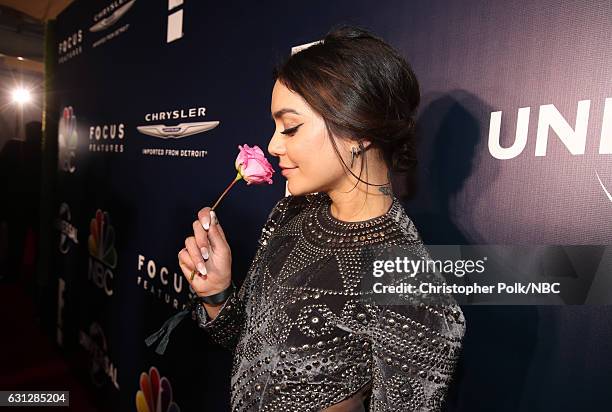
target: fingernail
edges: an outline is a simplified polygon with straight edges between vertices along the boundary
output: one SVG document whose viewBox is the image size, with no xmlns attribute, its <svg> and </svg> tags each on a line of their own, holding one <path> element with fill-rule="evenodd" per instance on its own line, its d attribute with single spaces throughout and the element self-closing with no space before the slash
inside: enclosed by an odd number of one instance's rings
<svg viewBox="0 0 612 412">
<path fill-rule="evenodd" d="M 210 211 L 211 221 L 212 219 L 213 224 L 218 224 L 218 220 L 215 212 L 214 211 Z"/>
<path fill-rule="evenodd" d="M 202 223 L 203 228 L 207 231 L 209 230 L 209 222 L 205 220 L 204 219 L 204 223 Z"/>
<path fill-rule="evenodd" d="M 205 247 L 203 247 L 199 250 L 201 250 L 202 255 L 205 260 L 209 258 L 209 253 L 207 248 Z"/>
<path fill-rule="evenodd" d="M 197 265 L 197 268 L 199 272 L 203 275 L 206 275 L 207 273 L 206 268 L 203 262 L 199 262 Z"/>
</svg>

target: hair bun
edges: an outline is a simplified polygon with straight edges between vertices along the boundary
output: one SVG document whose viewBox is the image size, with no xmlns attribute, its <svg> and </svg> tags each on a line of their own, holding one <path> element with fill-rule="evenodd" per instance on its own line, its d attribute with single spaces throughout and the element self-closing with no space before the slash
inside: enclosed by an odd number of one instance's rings
<svg viewBox="0 0 612 412">
<path fill-rule="evenodd" d="M 345 163 L 336 144 L 336 138 L 348 138 L 355 141 L 366 139 L 380 151 L 388 169 L 392 172 L 406 173 L 416 171 L 416 130 L 414 117 L 420 100 L 420 89 L 416 76 L 407 61 L 387 43 L 367 30 L 357 27 L 341 25 L 335 27 L 323 38 L 323 42 L 293 55 L 275 70 L 274 78 L 302 97 L 324 120 L 333 148 L 346 169 L 350 169 Z M 361 162 L 362 167 L 357 177 L 360 181 L 365 162 Z"/>
</svg>

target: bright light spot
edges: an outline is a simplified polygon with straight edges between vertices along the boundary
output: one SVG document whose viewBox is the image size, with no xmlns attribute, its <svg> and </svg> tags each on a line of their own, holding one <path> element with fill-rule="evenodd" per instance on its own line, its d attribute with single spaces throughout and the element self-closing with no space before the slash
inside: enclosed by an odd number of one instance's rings
<svg viewBox="0 0 612 412">
<path fill-rule="evenodd" d="M 13 102 L 20 104 L 23 104 L 28 102 L 31 100 L 31 96 L 30 91 L 22 87 L 21 87 L 14 90 L 13 89 L 12 96 Z"/>
<path fill-rule="evenodd" d="M 26 60 L 22 57 L 17 57 L 17 60 L 22 61 Z"/>
</svg>

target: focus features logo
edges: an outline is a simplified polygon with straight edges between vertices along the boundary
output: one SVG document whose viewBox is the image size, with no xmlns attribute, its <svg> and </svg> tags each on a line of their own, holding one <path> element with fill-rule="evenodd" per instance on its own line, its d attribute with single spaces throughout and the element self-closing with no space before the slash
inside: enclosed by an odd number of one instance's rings
<svg viewBox="0 0 612 412">
<path fill-rule="evenodd" d="M 142 254 L 138 254 L 137 259 L 137 274 L 136 282 L 138 286 L 155 298 L 174 309 L 185 309 L 190 294 L 194 293 L 189 284 L 184 281 L 184 276 L 169 268 L 158 261 Z M 186 286 L 186 294 L 182 292 Z"/>
<path fill-rule="evenodd" d="M 95 125 L 89 127 L 89 138 L 90 142 L 89 147 L 89 152 L 107 152 L 122 153 L 124 150 L 125 126 L 122 122 L 117 124 Z"/>
<path fill-rule="evenodd" d="M 82 53 L 82 47 L 83 35 L 82 30 L 78 30 L 65 38 L 58 43 L 58 63 L 61 64 L 74 57 Z"/>
</svg>

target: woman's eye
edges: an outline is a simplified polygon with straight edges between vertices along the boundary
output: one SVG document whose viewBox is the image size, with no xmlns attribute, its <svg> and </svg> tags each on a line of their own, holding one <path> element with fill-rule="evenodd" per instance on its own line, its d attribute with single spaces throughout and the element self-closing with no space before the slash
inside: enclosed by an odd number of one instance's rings
<svg viewBox="0 0 612 412">
<path fill-rule="evenodd" d="M 301 124 L 291 128 L 285 129 L 286 130 L 279 132 L 282 134 L 288 135 L 292 135 L 296 133 L 297 129 L 304 123 Z"/>
</svg>

